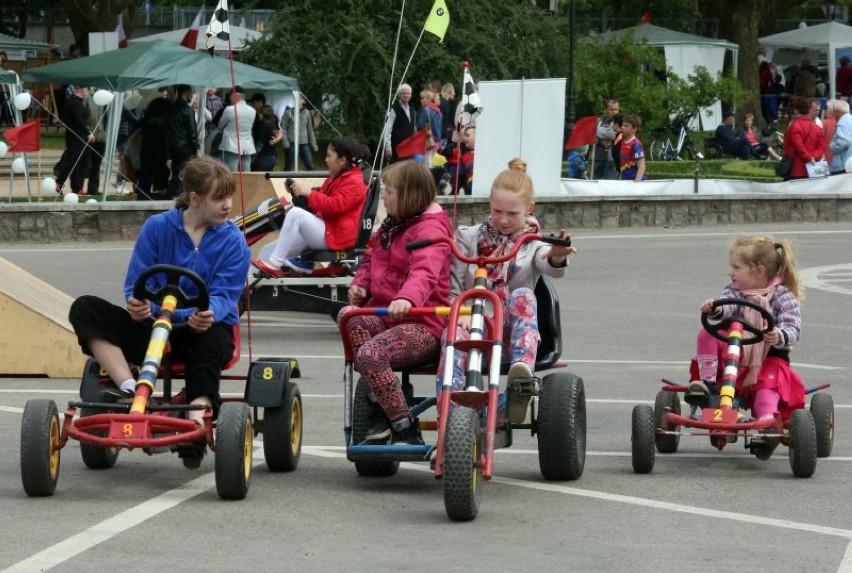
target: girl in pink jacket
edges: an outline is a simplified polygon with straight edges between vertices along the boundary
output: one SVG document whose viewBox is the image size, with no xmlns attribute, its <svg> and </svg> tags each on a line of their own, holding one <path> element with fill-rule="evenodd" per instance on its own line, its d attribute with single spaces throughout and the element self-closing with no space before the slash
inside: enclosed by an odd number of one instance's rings
<svg viewBox="0 0 852 573">
<path fill-rule="evenodd" d="M 356 317 L 347 323 L 355 357 L 355 366 L 370 390 L 369 398 L 375 409 L 365 440 L 376 443 L 385 443 L 391 436 L 394 443 L 418 445 L 423 443 L 419 428 L 411 417 L 400 382 L 391 366 L 410 365 L 436 360 L 445 319 L 437 316 L 406 317 L 412 307 L 448 306 L 450 279 L 450 249 L 445 245 L 434 245 L 409 252 L 405 248 L 406 244 L 439 236 L 452 237 L 452 229 L 447 214 L 435 203 L 436 187 L 430 170 L 422 162 L 404 161 L 391 165 L 382 172 L 383 189 L 381 196 L 388 215 L 371 242 L 348 292 L 350 306 L 388 307 L 388 316 L 382 317 L 369 315 Z M 341 310 L 342 316 L 350 307 Z"/>
</svg>

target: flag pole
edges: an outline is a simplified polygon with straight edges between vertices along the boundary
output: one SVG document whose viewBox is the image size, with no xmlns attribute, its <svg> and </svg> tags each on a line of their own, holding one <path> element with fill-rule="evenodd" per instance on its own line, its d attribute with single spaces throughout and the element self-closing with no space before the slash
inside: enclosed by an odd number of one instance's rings
<svg viewBox="0 0 852 573">
<path fill-rule="evenodd" d="M 392 65 L 389 82 L 389 89 L 386 109 L 383 116 L 382 129 L 379 142 L 376 147 L 376 155 L 373 162 L 374 168 L 377 164 L 380 172 L 383 165 L 384 156 L 383 149 L 385 138 L 385 133 L 387 126 L 387 117 L 391 107 L 394 94 L 394 78 L 396 65 L 399 49 L 399 45 L 401 34 L 401 29 L 403 21 L 405 8 L 405 0 L 403 0 L 400 15 L 395 43 Z"/>
</svg>

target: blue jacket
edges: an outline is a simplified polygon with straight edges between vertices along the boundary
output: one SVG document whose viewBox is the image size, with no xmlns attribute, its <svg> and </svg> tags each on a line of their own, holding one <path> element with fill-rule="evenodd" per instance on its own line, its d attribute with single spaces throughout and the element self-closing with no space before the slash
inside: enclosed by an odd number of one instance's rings
<svg viewBox="0 0 852 573">
<path fill-rule="evenodd" d="M 833 153 L 830 168 L 830 173 L 846 172 L 845 165 L 848 158 L 852 157 L 852 115 L 846 113 L 838 119 L 835 130 L 829 145 L 829 149 Z"/>
<path fill-rule="evenodd" d="M 175 208 L 165 212 L 152 216 L 144 224 L 137 239 L 129 265 L 124 287 L 125 298 L 129 298 L 132 294 L 135 281 L 145 269 L 156 264 L 169 264 L 187 268 L 195 272 L 205 281 L 210 297 L 209 309 L 214 312 L 214 320 L 231 326 L 240 322 L 237 307 L 240 295 L 244 288 L 250 261 L 250 251 L 241 232 L 234 223 L 229 221 L 222 225 L 213 226 L 208 229 L 197 248 L 183 226 L 182 216 L 185 208 Z M 189 297 L 197 295 L 197 290 L 187 278 L 181 278 L 180 284 Z M 148 281 L 149 289 L 157 291 L 165 282 L 165 275 L 158 275 Z M 174 319 L 175 323 L 185 322 L 194 309 L 177 309 Z M 152 314 L 156 316 L 160 307 L 151 303 Z"/>
</svg>

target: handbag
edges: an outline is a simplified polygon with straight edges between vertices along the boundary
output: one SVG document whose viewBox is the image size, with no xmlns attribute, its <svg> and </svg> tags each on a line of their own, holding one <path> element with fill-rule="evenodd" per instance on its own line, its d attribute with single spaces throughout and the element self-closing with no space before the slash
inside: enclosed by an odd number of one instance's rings
<svg viewBox="0 0 852 573">
<path fill-rule="evenodd" d="M 829 176 L 829 170 L 827 162 L 824 160 L 813 162 L 814 163 L 809 162 L 804 165 L 806 165 L 807 173 L 809 178 L 823 178 Z"/>
<path fill-rule="evenodd" d="M 788 157 L 782 157 L 780 161 L 778 161 L 775 167 L 775 172 L 777 176 L 784 178 L 788 177 L 791 171 L 792 167 L 792 159 Z"/>
</svg>

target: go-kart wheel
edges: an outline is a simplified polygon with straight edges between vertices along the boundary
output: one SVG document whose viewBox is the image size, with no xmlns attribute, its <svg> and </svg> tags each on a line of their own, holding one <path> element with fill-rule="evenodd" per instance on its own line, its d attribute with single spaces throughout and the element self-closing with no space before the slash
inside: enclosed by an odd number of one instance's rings
<svg viewBox="0 0 852 573">
<path fill-rule="evenodd" d="M 359 378 L 354 392 L 353 415 L 352 444 L 356 445 L 362 442 L 365 438 L 370 425 L 370 415 L 373 409 L 368 397 L 368 389 L 363 379 Z M 395 461 L 354 461 L 355 469 L 359 475 L 371 477 L 385 477 L 394 475 L 398 472 L 399 462 Z"/>
<path fill-rule="evenodd" d="M 679 427 L 675 424 L 664 424 L 665 408 L 668 407 L 671 413 L 678 415 L 681 413 L 681 401 L 678 393 L 664 390 L 660 390 L 656 396 L 654 409 L 655 429 L 655 440 L 656 448 L 658 452 L 667 454 L 676 452 L 679 445 L 680 434 Z M 662 428 L 668 431 L 677 431 L 677 434 L 664 434 L 656 435 L 656 428 Z"/>
<path fill-rule="evenodd" d="M 790 465 L 794 475 L 803 478 L 811 477 L 815 471 L 817 460 L 817 434 L 813 416 L 809 410 L 800 409 L 793 412 L 789 421 L 789 441 L 788 452 Z"/>
<path fill-rule="evenodd" d="M 703 328 L 715 338 L 723 342 L 728 342 L 727 332 L 735 321 L 740 323 L 744 332 L 752 334 L 751 338 L 742 337 L 741 345 L 750 345 L 763 341 L 763 334 L 774 330 L 775 320 L 769 311 L 761 306 L 748 300 L 735 298 L 721 298 L 714 301 L 711 313 L 701 313 L 701 320 Z M 749 308 L 759 313 L 767 325 L 763 331 L 740 316 L 729 316 L 716 320 L 711 317 L 712 312 L 723 306 L 733 306 Z"/>
<path fill-rule="evenodd" d="M 52 400 L 42 399 L 36 399 L 27 401 L 22 418 L 20 449 L 20 463 L 22 484 L 27 495 L 33 497 L 51 496 L 55 491 L 60 469 L 60 428 L 57 406 Z"/>
<path fill-rule="evenodd" d="M 285 402 L 282 406 L 271 408 L 264 408 L 262 425 L 263 431 L 263 448 L 266 464 L 270 471 L 282 472 L 295 470 L 299 462 L 302 445 L 302 433 L 303 419 L 302 402 L 299 388 L 296 384 L 288 381 L 285 391 Z"/>
<path fill-rule="evenodd" d="M 641 474 L 650 473 L 653 469 L 655 461 L 655 438 L 654 411 L 650 405 L 638 405 L 633 408 L 631 433 L 632 445 L 632 464 L 635 472 Z"/>
<path fill-rule="evenodd" d="M 82 459 L 85 465 L 91 469 L 106 469 L 114 467 L 119 454 L 119 448 L 107 448 L 87 443 L 80 441 L 80 450 Z M 104 412 L 103 410 L 91 408 L 81 408 L 80 413 L 81 418 Z M 90 434 L 102 437 L 106 435 L 106 430 L 94 430 Z"/>
<path fill-rule="evenodd" d="M 249 404 L 241 402 L 225 402 L 220 409 L 216 425 L 215 481 L 218 495 L 224 499 L 243 499 L 246 495 L 249 487 L 252 468 L 253 440 L 252 421 Z"/>
<path fill-rule="evenodd" d="M 469 521 L 477 516 L 482 484 L 482 474 L 480 468 L 482 438 L 480 417 L 478 411 L 465 407 L 457 407 L 448 414 L 444 446 L 444 472 L 443 477 L 445 509 L 450 519 L 457 521 Z"/>
<path fill-rule="evenodd" d="M 810 411 L 813 416 L 816 428 L 817 448 L 817 456 L 821 458 L 830 456 L 833 448 L 834 432 L 834 408 L 833 399 L 830 394 L 822 393 L 816 393 L 812 398 L 810 404 Z"/>
<path fill-rule="evenodd" d="M 586 449 L 586 406 L 583 379 L 570 373 L 553 373 L 542 378 L 537 420 L 537 430 L 539 465 L 543 478 L 550 480 L 575 480 L 582 476 L 584 468 Z"/>
</svg>

